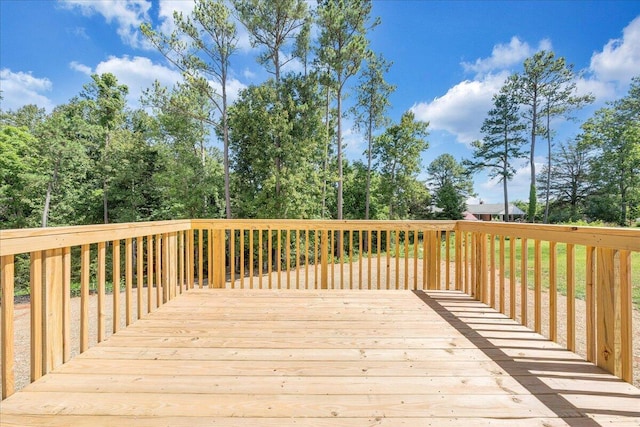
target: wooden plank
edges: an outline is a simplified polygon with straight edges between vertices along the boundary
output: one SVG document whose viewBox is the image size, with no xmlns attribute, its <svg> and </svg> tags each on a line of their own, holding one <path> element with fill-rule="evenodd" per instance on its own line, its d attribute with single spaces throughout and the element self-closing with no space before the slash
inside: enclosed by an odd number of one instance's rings
<svg viewBox="0 0 640 427">
<path fill-rule="evenodd" d="M 80 320 L 80 353 L 82 353 L 89 348 L 89 289 L 90 273 L 90 245 L 82 245 L 81 250 L 81 297 Z"/>
<path fill-rule="evenodd" d="M 106 415 L 117 409 L 119 415 L 142 416 L 178 416 L 187 417 L 193 414 L 212 417 L 221 416 L 228 417 L 241 415 L 245 417 L 258 417 L 268 414 L 275 417 L 368 417 L 372 416 L 401 417 L 422 417 L 426 418 L 448 416 L 454 413 L 461 417 L 492 417 L 498 410 L 502 417 L 520 417 L 524 414 L 534 414 L 541 417 L 552 417 L 556 414 L 533 396 L 521 394 L 516 400 L 509 395 L 452 395 L 445 397 L 437 395 L 380 395 L 376 396 L 360 395 L 280 395 L 275 403 L 272 395 L 217 395 L 215 405 L 211 405 L 211 395 L 190 393 L 174 394 L 170 400 L 162 393 L 100 393 L 100 399 L 86 400 L 83 393 L 66 393 L 62 396 L 55 392 L 22 392 L 24 400 L 2 408 L 6 413 L 11 414 L 29 408 L 37 414 L 52 415 L 64 408 L 69 412 Z"/>
<path fill-rule="evenodd" d="M 127 326 L 133 322 L 133 297 L 132 293 L 133 279 L 133 242 L 130 238 L 125 240 L 125 306 L 125 324 Z M 120 283 L 119 279 L 117 283 L 114 282 L 114 293 L 120 293 Z M 116 323 L 114 317 L 114 324 Z M 117 317 L 119 323 L 119 316 L 118 318 Z"/>
<path fill-rule="evenodd" d="M 596 362 L 596 325 L 595 323 L 596 319 L 595 282 L 596 273 L 595 248 L 589 245 L 586 249 L 586 284 L 586 321 L 585 325 L 586 331 L 586 359 L 592 362 Z"/>
<path fill-rule="evenodd" d="M 500 236 L 499 239 L 499 292 L 498 296 L 499 300 L 499 311 L 504 314 L 506 313 L 505 300 L 505 278 L 506 274 L 505 267 L 505 236 Z"/>
<path fill-rule="evenodd" d="M 106 243 L 101 241 L 98 245 L 98 254 L 97 259 L 98 263 L 97 272 L 97 291 L 98 295 L 97 310 L 97 339 L 98 343 L 103 341 L 105 337 L 106 320 L 105 303 L 106 267 Z"/>
<path fill-rule="evenodd" d="M 42 251 L 35 251 L 30 254 L 30 302 L 31 306 L 30 315 L 30 355 L 31 359 L 30 368 L 30 378 L 32 382 L 40 378 L 43 374 L 43 331 L 42 327 L 43 309 L 43 289 L 42 284 L 43 266 Z"/>
<path fill-rule="evenodd" d="M 580 227 L 569 225 L 554 225 L 511 223 L 495 223 L 480 221 L 457 221 L 456 228 L 463 231 L 490 233 L 498 235 L 507 235 L 521 238 L 545 241 L 553 241 L 581 245 L 635 251 L 640 251 L 640 239 L 638 239 L 638 231 L 629 228 L 601 227 Z"/>
<path fill-rule="evenodd" d="M 147 264 L 147 313 L 151 313 L 153 305 L 152 292 L 154 281 L 154 239 L 152 235 L 146 236 L 147 246 L 146 258 Z M 188 239 L 189 253 L 193 253 L 192 239 Z M 193 271 L 192 265 L 188 274 L 189 279 L 190 283 L 193 283 L 192 277 Z M 192 236 L 192 231 L 188 234 Z"/>
<path fill-rule="evenodd" d="M 381 427 L 428 426 L 430 422 L 413 417 L 363 417 L 359 418 L 317 417 L 288 418 L 278 417 L 257 417 L 253 418 L 223 417 L 201 417 L 196 415 L 187 417 L 171 417 L 117 416 L 108 416 L 113 425 L 125 425 L 135 427 L 171 426 L 176 427 L 209 427 L 213 425 L 223 427 L 237 427 L 240 421 L 254 427 L 298 427 L 303 426 L 326 427 L 360 427 L 364 425 L 373 425 Z M 9 414 L 3 417 L 3 425 L 10 427 L 38 426 L 55 427 L 94 427 L 104 420 L 104 416 L 78 415 L 66 415 L 60 414 L 53 417 L 37 415 L 19 415 Z M 437 417 L 438 426 L 447 427 L 465 427 L 469 425 L 480 427 L 513 427 L 513 419 L 480 418 L 480 417 L 452 418 Z M 565 427 L 567 423 L 560 418 L 518 418 L 518 427 Z M 632 422 L 625 423 L 624 417 L 606 416 L 598 416 L 598 420 L 602 425 L 633 426 Z M 577 427 L 590 425 L 586 418 L 577 418 L 574 423 Z"/>
<path fill-rule="evenodd" d="M 120 317 L 120 293 L 119 291 L 121 279 L 121 271 L 120 267 L 121 263 L 120 250 L 120 241 L 111 241 L 112 251 L 112 275 L 113 291 L 112 318 L 112 330 L 115 334 L 119 329 Z M 128 314 L 128 305 L 125 300 L 125 309 Z M 127 325 L 131 323 L 126 315 Z M 127 292 L 125 292 L 125 297 L 126 299 Z"/>
<path fill-rule="evenodd" d="M 620 313 L 620 338 L 621 378 L 628 383 L 633 383 L 633 323 L 633 319 L 631 265 L 631 253 L 628 251 L 620 251 Z"/>
<path fill-rule="evenodd" d="M 0 235 L 0 256 L 11 254 L 28 253 L 40 250 L 57 249 L 101 242 L 105 240 L 104 236 L 109 236 L 109 240 L 119 240 L 137 237 L 155 233 L 172 232 L 183 230 L 189 230 L 191 226 L 191 220 L 175 220 L 171 221 L 139 222 L 135 223 L 89 225 L 85 226 L 55 227 L 7 230 L 1 230 Z"/>
<path fill-rule="evenodd" d="M 521 241 L 521 278 L 520 299 L 521 309 L 520 320 L 523 325 L 528 325 L 527 313 L 528 307 L 528 282 L 527 284 L 528 276 L 528 269 L 527 265 L 528 261 L 528 242 L 526 238 L 522 238 Z"/>
<path fill-rule="evenodd" d="M 71 357 L 71 303 L 70 299 L 71 295 L 71 248 L 67 247 L 62 249 L 62 337 L 63 363 L 66 363 Z"/>
<path fill-rule="evenodd" d="M 619 251 L 598 247 L 596 255 L 597 264 L 596 313 L 596 361 L 597 365 L 617 376 L 621 376 L 620 331 L 621 331 L 620 318 L 620 268 Z"/>
<path fill-rule="evenodd" d="M 325 230 L 322 233 L 320 258 L 321 262 L 321 269 L 320 273 L 321 279 L 321 289 L 328 289 L 328 266 L 327 262 L 328 254 L 327 255 L 328 250 L 328 246 L 329 232 Z"/>
<path fill-rule="evenodd" d="M 136 240 L 136 282 L 137 290 L 136 288 L 137 304 L 137 319 L 142 318 L 143 308 L 143 299 L 142 290 L 144 286 L 144 252 L 143 237 L 138 237 Z M 184 281 L 184 275 L 181 276 L 181 287 Z M 180 234 L 182 238 L 184 238 L 184 234 L 182 231 Z M 184 242 L 182 239 L 182 247 L 183 250 Z M 184 256 L 184 251 L 181 251 L 181 255 Z M 184 269 L 181 269 L 182 273 L 184 273 Z M 183 261 L 180 265 L 184 265 Z"/>
<path fill-rule="evenodd" d="M 534 330 L 540 334 L 542 330 L 542 245 L 540 240 L 535 240 L 534 243 Z"/>
<path fill-rule="evenodd" d="M 159 308 L 162 304 L 162 298 L 163 272 L 164 264 L 163 266 L 162 252 L 163 252 L 162 248 L 165 243 L 163 239 L 162 235 L 155 235 L 155 287 L 156 291 L 155 306 Z M 194 258 L 194 275 L 197 265 L 196 261 Z M 201 284 L 201 276 L 199 276 L 198 280 Z M 194 285 L 197 282 L 193 281 Z M 195 236 L 194 238 L 194 245 L 195 243 Z M 198 260 L 202 258 L 199 256 Z M 194 256 L 195 258 L 195 251 Z"/>
<path fill-rule="evenodd" d="M 510 307 L 509 314 L 511 319 L 516 319 L 516 283 L 517 279 L 515 251 L 516 245 L 516 240 L 514 236 L 509 236 L 509 282 L 510 280 L 509 293 Z"/>
<path fill-rule="evenodd" d="M 63 268 L 62 249 L 53 249 L 45 252 L 45 280 L 44 287 L 45 293 L 44 302 L 45 312 L 43 320 L 43 337 L 44 349 L 43 354 L 44 360 L 43 373 L 47 373 L 63 364 L 63 300 L 62 296 L 63 290 Z"/>
<path fill-rule="evenodd" d="M 567 314 L 566 327 L 567 335 L 566 339 L 567 343 L 567 349 L 570 351 L 575 351 L 576 346 L 575 333 L 575 248 L 573 244 L 567 244 L 566 247 L 567 258 L 566 256 L 567 286 Z"/>
<path fill-rule="evenodd" d="M 2 297 L 2 303 L 0 307 L 1 331 L 1 368 L 2 379 L 1 390 L 2 399 L 6 398 L 14 393 L 15 380 L 14 369 L 14 287 L 15 263 L 13 254 L 0 257 L 0 289 Z"/>
<path fill-rule="evenodd" d="M 202 289 L 204 285 L 204 258 L 203 260 L 204 254 L 204 229 L 198 229 L 198 280 L 199 288 Z"/>
<path fill-rule="evenodd" d="M 557 343 L 557 264 L 557 246 L 556 242 L 550 242 L 549 247 L 549 339 Z"/>
</svg>

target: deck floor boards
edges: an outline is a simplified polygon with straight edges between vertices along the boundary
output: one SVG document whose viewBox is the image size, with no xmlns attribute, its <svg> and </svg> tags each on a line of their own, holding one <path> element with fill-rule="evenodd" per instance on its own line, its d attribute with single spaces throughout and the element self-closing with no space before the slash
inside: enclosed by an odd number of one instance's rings
<svg viewBox="0 0 640 427">
<path fill-rule="evenodd" d="M 0 403 L 0 426 L 105 426 L 110 425 L 143 426 L 436 426 L 593 426 L 597 425 L 640 426 L 640 391 L 469 297 L 454 291 L 379 291 L 190 290 Z"/>
</svg>

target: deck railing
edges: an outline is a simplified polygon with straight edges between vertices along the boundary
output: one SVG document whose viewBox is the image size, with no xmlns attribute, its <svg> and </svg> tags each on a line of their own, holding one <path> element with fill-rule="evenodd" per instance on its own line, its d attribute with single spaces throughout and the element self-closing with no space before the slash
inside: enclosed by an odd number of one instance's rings
<svg viewBox="0 0 640 427">
<path fill-rule="evenodd" d="M 436 290 L 453 289 L 463 291 L 576 352 L 582 350 L 576 347 L 576 325 L 584 321 L 586 334 L 585 357 L 626 381 L 632 382 L 632 256 L 640 256 L 640 230 L 455 221 L 328 221 L 284 220 L 182 220 L 176 221 L 0 231 L 0 247 L 2 399 L 14 393 L 14 291 L 16 282 L 28 280 L 30 292 L 30 381 L 35 380 L 70 359 L 74 347 L 79 353 L 170 300 L 177 294 L 196 287 L 259 289 L 387 289 Z M 566 295 L 566 324 L 558 325 L 558 247 L 565 257 L 561 287 Z M 576 288 L 585 289 L 586 309 L 584 320 L 576 318 Z M 70 309 L 71 294 L 80 293 L 80 315 L 72 320 Z M 79 332 L 78 342 L 72 342 L 72 322 L 78 322 Z M 95 312 L 89 313 L 90 293 L 97 299 Z M 584 254 L 584 267 L 576 259 L 576 248 Z M 90 330 L 95 330 L 95 339 L 90 343 Z M 108 297 L 111 313 L 105 310 Z M 575 272 L 586 271 L 580 279 Z"/>
</svg>

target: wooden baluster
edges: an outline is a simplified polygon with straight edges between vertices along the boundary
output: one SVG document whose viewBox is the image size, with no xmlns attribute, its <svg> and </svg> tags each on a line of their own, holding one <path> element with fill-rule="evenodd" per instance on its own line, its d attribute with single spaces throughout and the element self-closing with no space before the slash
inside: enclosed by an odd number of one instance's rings
<svg viewBox="0 0 640 427">
<path fill-rule="evenodd" d="M 527 320 L 528 313 L 528 269 L 527 265 L 528 259 L 528 242 L 526 238 L 523 238 L 521 242 L 521 310 L 521 324 L 527 327 L 528 319 Z"/>
<path fill-rule="evenodd" d="M 0 257 L 0 287 L 2 294 L 2 303 L 0 306 L 0 314 L 2 334 L 1 337 L 1 349 L 2 395 L 3 400 L 14 393 L 15 382 L 14 369 L 14 291 L 15 262 L 13 254 Z"/>
<path fill-rule="evenodd" d="M 556 260 L 557 252 L 556 248 L 557 244 L 556 242 L 550 242 L 549 245 L 549 339 L 557 343 L 557 262 Z"/>
<path fill-rule="evenodd" d="M 130 325 L 133 321 L 133 297 L 132 293 L 133 279 L 133 243 L 131 238 L 127 238 L 125 241 L 125 300 L 126 304 L 125 315 L 125 320 L 126 326 Z M 120 284 L 118 280 L 117 286 L 114 282 L 114 292 L 120 293 Z"/>
<path fill-rule="evenodd" d="M 42 284 L 43 266 L 42 251 L 35 251 L 30 253 L 30 310 L 31 314 L 30 333 L 31 342 L 30 346 L 31 362 L 31 382 L 35 381 L 43 375 L 43 332 L 42 328 L 43 324 L 43 291 Z"/>
<path fill-rule="evenodd" d="M 119 328 L 120 310 L 120 294 L 119 289 L 121 277 L 120 266 L 120 240 L 116 240 L 112 242 L 112 269 L 113 299 L 113 312 L 112 329 L 113 333 L 117 332 Z"/>
<path fill-rule="evenodd" d="M 575 248 L 573 244 L 567 244 L 566 249 L 567 257 L 566 255 L 567 284 L 566 282 L 567 290 L 567 316 L 566 327 L 567 339 L 566 337 L 567 345 L 567 349 L 575 352 L 576 348 L 575 337 Z"/>
<path fill-rule="evenodd" d="M 535 238 L 534 245 L 534 328 L 535 332 L 540 333 L 542 332 L 542 261 L 542 254 L 541 241 Z"/>
<path fill-rule="evenodd" d="M 596 308 L 595 297 L 595 270 L 596 266 L 595 257 L 595 248 L 590 246 L 586 247 L 586 357 L 587 361 L 596 362 L 596 340 L 595 336 L 596 332 L 595 321 L 595 312 Z"/>
<path fill-rule="evenodd" d="M 80 321 L 80 353 L 85 352 L 89 347 L 89 295 L 90 273 L 90 245 L 86 244 L 81 246 L 81 298 Z"/>
<path fill-rule="evenodd" d="M 106 242 L 98 242 L 98 265 L 97 284 L 98 288 L 97 321 L 97 339 L 98 343 L 102 342 L 105 338 L 105 320 L 106 316 L 104 302 L 106 279 Z"/>
</svg>

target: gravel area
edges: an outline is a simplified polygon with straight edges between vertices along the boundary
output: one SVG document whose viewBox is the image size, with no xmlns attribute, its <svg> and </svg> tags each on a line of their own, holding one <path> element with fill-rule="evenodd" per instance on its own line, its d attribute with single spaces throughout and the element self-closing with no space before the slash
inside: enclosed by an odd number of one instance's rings
<svg viewBox="0 0 640 427">
<path fill-rule="evenodd" d="M 29 302 L 16 304 L 14 321 L 15 347 L 15 387 L 17 391 L 29 383 L 30 371 L 30 340 L 29 336 L 30 314 Z M 585 329 L 586 305 L 583 300 L 576 300 L 576 337 L 577 353 L 584 357 L 585 351 L 586 333 Z M 634 371 L 634 385 L 640 388 L 640 311 L 633 309 Z M 80 298 L 71 298 L 71 357 L 77 355 L 79 351 Z M 309 283 L 315 283 L 315 270 L 312 265 L 307 272 L 302 268 L 299 273 L 294 270 L 289 273 L 281 272 L 280 281 L 283 288 L 288 287 L 295 288 L 299 276 L 301 285 L 308 275 Z M 341 272 L 340 265 L 329 266 L 329 274 L 333 270 L 334 283 L 339 284 L 342 276 L 346 284 L 352 276 L 357 284 L 361 273 L 358 261 L 352 264 L 345 264 Z M 557 318 L 559 343 L 565 346 L 566 328 L 566 298 L 558 293 L 557 304 Z M 92 319 L 90 326 L 90 345 L 96 345 L 97 335 L 95 320 L 97 313 L 97 295 L 90 295 L 88 304 Z M 108 338 L 113 332 L 113 295 L 107 295 L 105 299 L 106 325 L 106 334 Z M 380 264 L 382 287 L 386 287 L 386 274 L 387 268 L 391 277 L 395 277 L 396 265 L 394 259 L 387 267 L 385 258 L 381 258 Z M 542 333 L 548 335 L 549 313 L 543 308 L 548 307 L 549 296 L 548 292 L 542 292 L 543 313 L 542 318 Z M 533 310 L 534 292 L 528 290 L 528 327 L 533 328 L 534 314 Z M 125 328 L 125 295 L 123 291 L 120 295 L 120 305 L 119 328 Z M 414 259 L 408 259 L 408 277 L 410 285 L 414 283 Z M 133 320 L 137 319 L 137 294 L 134 288 L 131 303 Z M 377 281 L 378 264 L 374 257 L 371 266 L 371 275 L 374 286 Z M 362 265 L 363 283 L 367 283 L 369 269 L 365 258 Z M 143 288 L 142 314 L 147 313 L 147 289 Z M 516 295 L 516 313 L 519 320 L 520 306 L 520 294 L 518 289 Z M 418 283 L 422 283 L 422 260 L 418 261 Z M 404 277 L 404 258 L 399 263 L 402 284 Z M 253 288 L 259 287 L 259 277 L 253 277 Z M 263 288 L 268 286 L 268 278 L 263 275 L 262 282 Z M 272 274 L 272 284 L 277 285 L 277 273 Z M 246 276 L 243 287 L 250 287 L 250 280 Z M 152 292 L 152 308 L 156 299 L 155 290 Z M 234 275 L 236 287 L 240 286 L 238 276 Z M 505 304 L 508 313 L 509 303 L 508 295 Z M 453 265 L 450 269 L 453 278 Z M 446 268 L 443 262 L 441 269 Z M 395 283 L 392 279 L 392 288 Z"/>
</svg>

